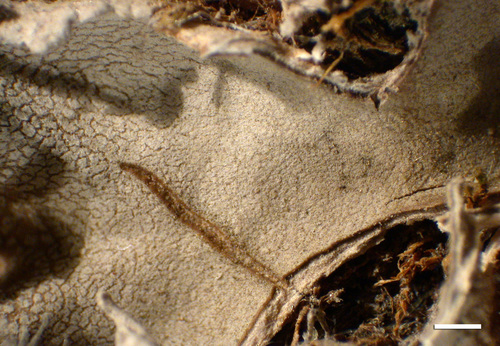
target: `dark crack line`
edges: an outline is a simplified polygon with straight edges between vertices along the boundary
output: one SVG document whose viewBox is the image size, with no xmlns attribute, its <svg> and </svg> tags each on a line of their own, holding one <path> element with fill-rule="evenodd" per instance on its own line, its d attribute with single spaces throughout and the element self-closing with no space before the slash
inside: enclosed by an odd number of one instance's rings
<svg viewBox="0 0 500 346">
<path fill-rule="evenodd" d="M 386 206 L 391 203 L 405 198 L 410 197 L 418 193 L 424 192 L 426 191 L 435 189 L 439 188 L 443 188 L 446 186 L 441 184 L 442 185 L 436 185 L 428 187 L 418 189 L 413 191 L 409 193 L 395 198 L 391 200 L 385 204 Z"/>
</svg>

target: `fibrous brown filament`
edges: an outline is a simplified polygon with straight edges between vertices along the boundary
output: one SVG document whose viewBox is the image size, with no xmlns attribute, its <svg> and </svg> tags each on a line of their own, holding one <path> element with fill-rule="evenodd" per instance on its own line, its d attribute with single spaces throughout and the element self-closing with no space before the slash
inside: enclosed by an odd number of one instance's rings
<svg viewBox="0 0 500 346">
<path fill-rule="evenodd" d="M 254 258 L 249 254 L 227 234 L 216 225 L 199 215 L 180 199 L 180 197 L 173 191 L 154 174 L 143 168 L 137 165 L 129 163 L 120 163 L 120 168 L 132 174 L 148 186 L 148 187 L 179 220 L 191 228 L 209 244 L 214 249 L 236 264 L 242 266 L 277 287 L 282 288 L 288 287 L 287 281 L 275 273 L 269 268 Z"/>
<path fill-rule="evenodd" d="M 363 9 L 371 5 L 375 0 L 361 0 L 354 3 L 350 9 L 340 14 L 334 15 L 329 21 L 329 22 L 322 27 L 322 31 L 324 32 L 332 30 L 336 34 L 344 37 L 345 35 L 343 27 L 346 20 L 350 18 Z"/>
</svg>

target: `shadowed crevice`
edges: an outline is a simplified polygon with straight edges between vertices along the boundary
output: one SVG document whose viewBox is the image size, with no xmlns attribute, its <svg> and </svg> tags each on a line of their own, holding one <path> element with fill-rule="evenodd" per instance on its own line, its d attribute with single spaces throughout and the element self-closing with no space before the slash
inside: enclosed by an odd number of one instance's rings
<svg viewBox="0 0 500 346">
<path fill-rule="evenodd" d="M 315 306 L 308 306 L 307 300 L 298 306 L 280 331 L 269 344 L 274 345 L 290 344 L 298 331 L 302 342 L 306 334 L 316 339 L 329 338 L 338 341 L 347 341 L 359 344 L 373 344 L 396 345 L 401 340 L 420 331 L 426 323 L 428 316 L 428 310 L 436 300 L 438 290 L 444 278 L 443 269 L 441 263 L 446 253 L 445 248 L 447 236 L 438 229 L 436 223 L 425 219 L 412 225 L 398 225 L 387 231 L 384 241 L 370 249 L 364 254 L 345 263 L 331 274 L 318 282 L 315 302 Z M 308 325 L 304 316 L 301 317 L 301 311 L 307 311 L 317 318 L 313 325 Z"/>
<path fill-rule="evenodd" d="M 78 264 L 82 249 L 84 245 L 84 239 L 78 234 L 52 210 L 41 203 L 46 196 L 56 193 L 57 189 L 64 184 L 65 161 L 51 152 L 51 148 L 43 147 L 28 157 L 25 164 L 9 168 L 15 172 L 11 175 L 4 178 L 0 190 L 0 302 L 16 298 L 19 292 L 24 289 L 37 286 L 42 282 L 52 277 L 67 278 Z M 32 148 L 34 143 L 27 139 L 25 145 Z M 8 162 L 1 162 L 1 166 L 5 168 Z"/>
<path fill-rule="evenodd" d="M 500 66 L 497 61 L 500 61 L 500 37 L 496 37 L 482 48 L 473 61 L 474 67 L 478 75 L 480 86 L 480 92 L 471 102 L 465 111 L 458 116 L 458 129 L 463 135 L 478 137 L 483 137 L 489 134 L 496 140 L 500 140 Z"/>
<path fill-rule="evenodd" d="M 0 291 L 0 302 L 16 298 L 19 292 L 24 289 L 37 286 L 42 282 L 50 278 L 67 278 L 79 262 L 80 254 L 84 244 L 83 239 L 72 231 L 70 226 L 55 216 L 46 208 L 33 206 L 33 201 L 21 201 L 5 195 L 0 197 Z"/>
</svg>

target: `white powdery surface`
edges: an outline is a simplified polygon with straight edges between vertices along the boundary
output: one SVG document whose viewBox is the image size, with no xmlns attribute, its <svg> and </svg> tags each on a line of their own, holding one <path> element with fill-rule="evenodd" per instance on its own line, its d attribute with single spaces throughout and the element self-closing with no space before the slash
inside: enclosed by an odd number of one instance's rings
<svg viewBox="0 0 500 346">
<path fill-rule="evenodd" d="M 9 6 L 11 10 L 17 13 L 16 18 L 2 22 L 0 26 L 0 43 L 18 46 L 26 46 L 32 53 L 45 53 L 49 48 L 53 47 L 63 39 L 68 37 L 73 25 L 85 22 L 95 17 L 112 11 L 122 17 L 145 18 L 151 16 L 152 6 L 150 1 L 130 0 L 93 0 L 89 1 L 77 1 L 49 4 L 42 2 L 24 2 Z"/>
</svg>

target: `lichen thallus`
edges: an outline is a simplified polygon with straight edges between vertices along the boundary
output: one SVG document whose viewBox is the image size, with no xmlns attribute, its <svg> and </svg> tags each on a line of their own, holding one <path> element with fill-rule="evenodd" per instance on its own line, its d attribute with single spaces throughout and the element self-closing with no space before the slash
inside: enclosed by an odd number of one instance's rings
<svg viewBox="0 0 500 346">
<path fill-rule="evenodd" d="M 338 243 L 315 255 L 289 273 L 281 276 L 253 257 L 228 234 L 216 225 L 198 214 L 153 173 L 135 164 L 120 163 L 121 169 L 132 174 L 145 184 L 181 222 L 193 229 L 200 237 L 219 253 L 235 264 L 242 267 L 272 285 L 270 295 L 249 324 L 240 342 L 244 344 L 261 344 L 267 341 L 296 346 L 300 341 L 310 345 L 316 340 L 348 340 L 364 344 L 366 340 L 377 341 L 388 340 L 392 343 L 399 341 L 413 329 L 400 333 L 401 322 L 408 317 L 409 308 L 415 309 L 415 314 L 425 313 L 432 303 L 432 299 L 423 303 L 415 302 L 410 308 L 409 285 L 412 281 L 417 291 L 430 297 L 426 292 L 437 289 L 442 278 L 439 269 L 424 277 L 426 284 L 417 280 L 417 272 L 430 271 L 441 262 L 445 252 L 443 246 L 446 238 L 433 222 L 422 222 L 444 212 L 445 206 L 439 205 L 420 211 L 402 213 L 381 221 L 371 230 L 380 235 L 379 231 L 384 230 L 384 241 L 368 253 L 346 266 L 337 267 L 335 277 L 331 279 L 324 275 L 303 285 L 302 279 L 296 281 L 298 272 L 314 258 L 337 248 Z M 366 314 L 357 315 L 346 321 L 338 321 L 337 317 L 363 306 L 372 306 Z M 390 258 L 399 257 L 397 268 L 388 264 L 371 265 L 374 258 L 395 263 Z M 391 294 L 384 285 L 399 282 L 399 290 L 390 286 Z M 412 219 L 422 221 L 420 225 L 408 226 Z M 355 237 L 370 230 L 364 229 L 354 233 Z M 363 282 L 359 288 L 360 277 Z M 368 331 L 372 337 L 365 336 Z M 388 280 L 383 278 L 394 276 Z"/>
<path fill-rule="evenodd" d="M 291 286 L 286 278 L 280 276 L 245 251 L 241 245 L 236 242 L 218 226 L 201 216 L 179 198 L 180 197 L 153 173 L 135 164 L 121 162 L 119 164 L 121 169 L 132 174 L 146 185 L 163 203 L 177 219 L 192 229 L 206 242 L 218 252 L 235 264 L 241 266 L 274 286 L 274 289 L 285 290 L 297 290 Z M 307 316 L 308 326 L 318 321 L 327 336 L 328 334 L 327 325 L 324 319 L 321 307 L 324 299 L 330 299 L 324 297 L 320 299 L 316 297 L 316 291 L 301 293 L 306 304 L 302 309 L 298 318 L 296 324 L 292 345 L 297 344 L 299 340 L 299 330 L 303 320 Z M 309 333 L 309 327 L 305 332 Z"/>
<path fill-rule="evenodd" d="M 125 171 L 129 172 L 146 184 L 149 189 L 160 198 L 163 203 L 174 215 L 180 221 L 191 228 L 209 244 L 213 248 L 232 262 L 245 268 L 278 288 L 287 288 L 288 284 L 286 280 L 275 273 L 269 268 L 257 260 L 248 253 L 226 233 L 219 227 L 210 221 L 201 216 L 190 207 L 173 191 L 154 174 L 143 168 L 137 165 L 128 163 L 120 163 L 120 168 Z"/>
</svg>

